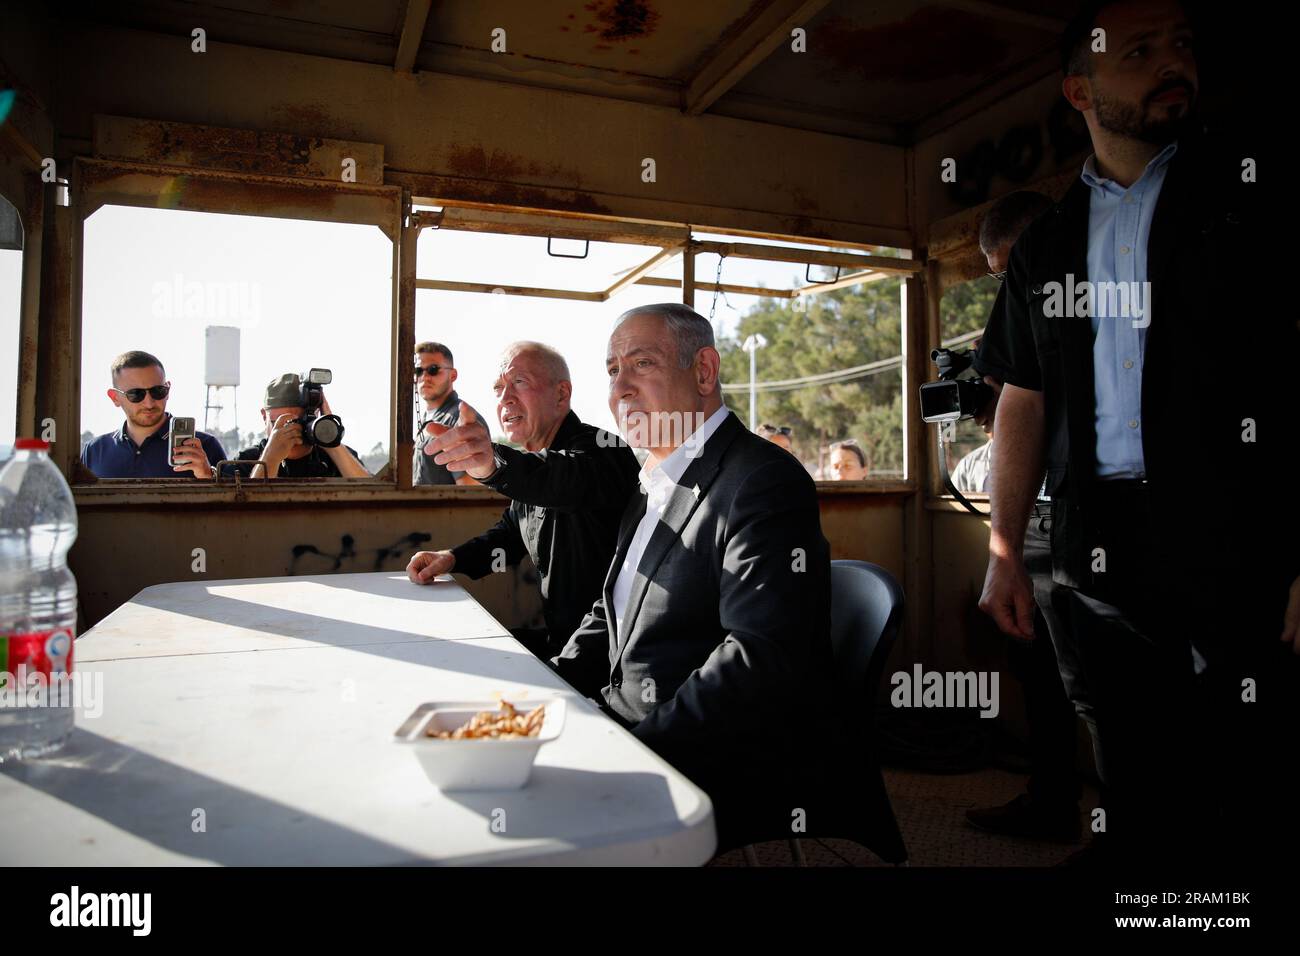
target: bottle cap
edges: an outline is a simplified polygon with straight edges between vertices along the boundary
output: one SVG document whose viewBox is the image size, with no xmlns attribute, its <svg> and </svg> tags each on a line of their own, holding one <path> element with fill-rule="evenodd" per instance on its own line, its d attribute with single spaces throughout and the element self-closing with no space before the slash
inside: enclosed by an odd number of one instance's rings
<svg viewBox="0 0 1300 956">
<path fill-rule="evenodd" d="M 18 438 L 15 442 L 14 446 L 15 450 L 37 450 L 48 451 L 50 447 L 50 443 L 39 439 L 31 438 Z"/>
</svg>

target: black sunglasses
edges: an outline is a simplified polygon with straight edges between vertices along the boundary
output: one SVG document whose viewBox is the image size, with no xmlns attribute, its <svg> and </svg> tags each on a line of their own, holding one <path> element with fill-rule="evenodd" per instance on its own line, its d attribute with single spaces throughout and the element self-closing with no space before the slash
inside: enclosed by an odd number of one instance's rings
<svg viewBox="0 0 1300 956">
<path fill-rule="evenodd" d="M 424 366 L 417 365 L 414 370 L 414 377 L 417 380 L 426 375 L 432 377 L 436 377 L 441 371 L 450 370 L 453 366 L 442 366 L 435 364 Z"/>
<path fill-rule="evenodd" d="M 112 390 L 122 394 L 132 404 L 142 402 L 147 392 L 154 400 L 161 400 L 168 397 L 170 390 L 170 384 L 166 384 L 143 388 L 122 389 L 112 386 Z"/>
<path fill-rule="evenodd" d="M 766 431 L 782 435 L 788 437 L 792 434 L 792 426 L 774 426 L 769 424 L 765 424 L 759 427 Z"/>
</svg>

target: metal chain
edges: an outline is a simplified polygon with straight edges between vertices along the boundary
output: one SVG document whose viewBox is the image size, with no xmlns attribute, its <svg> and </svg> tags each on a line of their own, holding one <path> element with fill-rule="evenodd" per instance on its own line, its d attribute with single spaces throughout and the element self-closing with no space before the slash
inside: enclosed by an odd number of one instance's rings
<svg viewBox="0 0 1300 956">
<path fill-rule="evenodd" d="M 725 256 L 725 252 L 719 254 L 719 257 L 715 279 L 715 287 L 708 318 L 711 325 L 713 324 L 716 307 L 720 291 L 722 266 Z"/>
</svg>

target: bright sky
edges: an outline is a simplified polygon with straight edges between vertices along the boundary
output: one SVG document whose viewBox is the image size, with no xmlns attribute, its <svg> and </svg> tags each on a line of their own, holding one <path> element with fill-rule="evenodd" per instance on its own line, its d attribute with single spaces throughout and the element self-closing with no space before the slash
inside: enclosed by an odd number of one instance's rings
<svg viewBox="0 0 1300 956">
<path fill-rule="evenodd" d="M 607 405 L 606 347 L 612 323 L 621 313 L 636 305 L 681 300 L 678 289 L 633 285 L 608 301 L 599 303 L 504 295 L 423 290 L 417 291 L 416 340 L 438 340 L 452 349 L 459 375 L 456 388 L 461 397 L 495 422 L 495 400 L 491 388 L 503 346 L 517 339 L 533 339 L 553 346 L 567 358 L 574 381 L 573 409 L 580 419 L 613 430 L 614 422 Z M 547 239 L 424 230 L 419 245 L 420 278 L 595 291 L 612 285 L 619 273 L 652 258 L 657 248 L 592 242 L 584 260 L 547 255 Z M 724 269 L 724 282 L 793 286 L 797 266 L 732 260 Z M 759 301 L 755 297 L 730 295 L 728 304 L 719 297 L 715 318 L 715 334 L 730 334 L 743 313 Z M 714 276 L 718 257 L 701 255 L 697 260 L 697 276 Z M 652 275 L 681 279 L 680 257 L 663 264 Z M 585 243 L 556 240 L 551 252 L 581 255 Z M 698 294 L 695 307 L 707 316 L 712 294 Z"/>
<path fill-rule="evenodd" d="M 122 351 L 139 348 L 159 356 L 174 387 L 167 407 L 175 415 L 193 416 L 203 428 L 205 328 L 212 324 L 241 328 L 237 406 L 240 431 L 262 430 L 259 409 L 265 383 L 280 373 L 324 366 L 335 374 L 325 393 L 346 426 L 345 442 L 363 453 L 388 440 L 391 321 L 391 244 L 377 227 L 106 205 L 85 221 L 81 429 L 100 434 L 120 427 L 122 415 L 106 397 L 111 359 Z M 637 304 L 680 300 L 676 289 L 633 285 L 608 302 L 594 303 L 501 295 L 420 290 L 417 294 L 416 340 L 441 340 L 454 351 L 460 395 L 496 423 L 491 386 L 503 346 L 517 339 L 536 339 L 552 345 L 567 357 L 574 380 L 574 409 L 583 420 L 612 429 L 606 398 L 605 349 L 610 326 L 618 314 Z M 655 247 L 592 243 L 585 259 L 548 257 L 545 238 L 424 230 L 419 243 L 419 277 L 584 290 L 607 288 L 619 273 L 654 255 Z M 723 263 L 723 282 L 788 288 L 805 282 L 802 266 L 733 259 Z M 20 253 L 0 251 L 0 341 L 17 341 Z M 12 444 L 17 362 L 7 358 L 0 366 L 0 447 Z M 718 299 L 714 330 L 727 335 L 757 298 L 733 295 Z M 697 256 L 697 278 L 712 281 L 719 260 L 712 254 Z M 652 275 L 680 278 L 680 257 L 661 265 Z M 556 240 L 553 252 L 581 255 L 584 243 Z M 713 294 L 700 292 L 695 307 L 708 316 Z M 228 397 L 220 427 L 230 428 L 234 412 Z M 758 379 L 781 376 L 766 374 L 759 352 Z"/>
</svg>

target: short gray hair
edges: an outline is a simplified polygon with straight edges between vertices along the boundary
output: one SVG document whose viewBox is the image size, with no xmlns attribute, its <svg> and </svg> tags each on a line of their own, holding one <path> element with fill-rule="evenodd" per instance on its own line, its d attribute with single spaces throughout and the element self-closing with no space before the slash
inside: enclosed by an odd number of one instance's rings
<svg viewBox="0 0 1300 956">
<path fill-rule="evenodd" d="M 502 365 L 506 364 L 511 359 L 522 353 L 527 353 L 536 355 L 552 384 L 572 381 L 567 361 L 556 349 L 543 343 L 521 339 L 508 345 L 502 354 Z"/>
<path fill-rule="evenodd" d="M 620 315 L 613 325 L 615 329 L 630 317 L 640 314 L 652 314 L 664 320 L 676 344 L 680 368 L 689 368 L 693 364 L 696 353 L 703 347 L 716 347 L 713 329 L 709 321 L 689 306 L 679 303 L 660 303 L 634 307 Z"/>
</svg>

